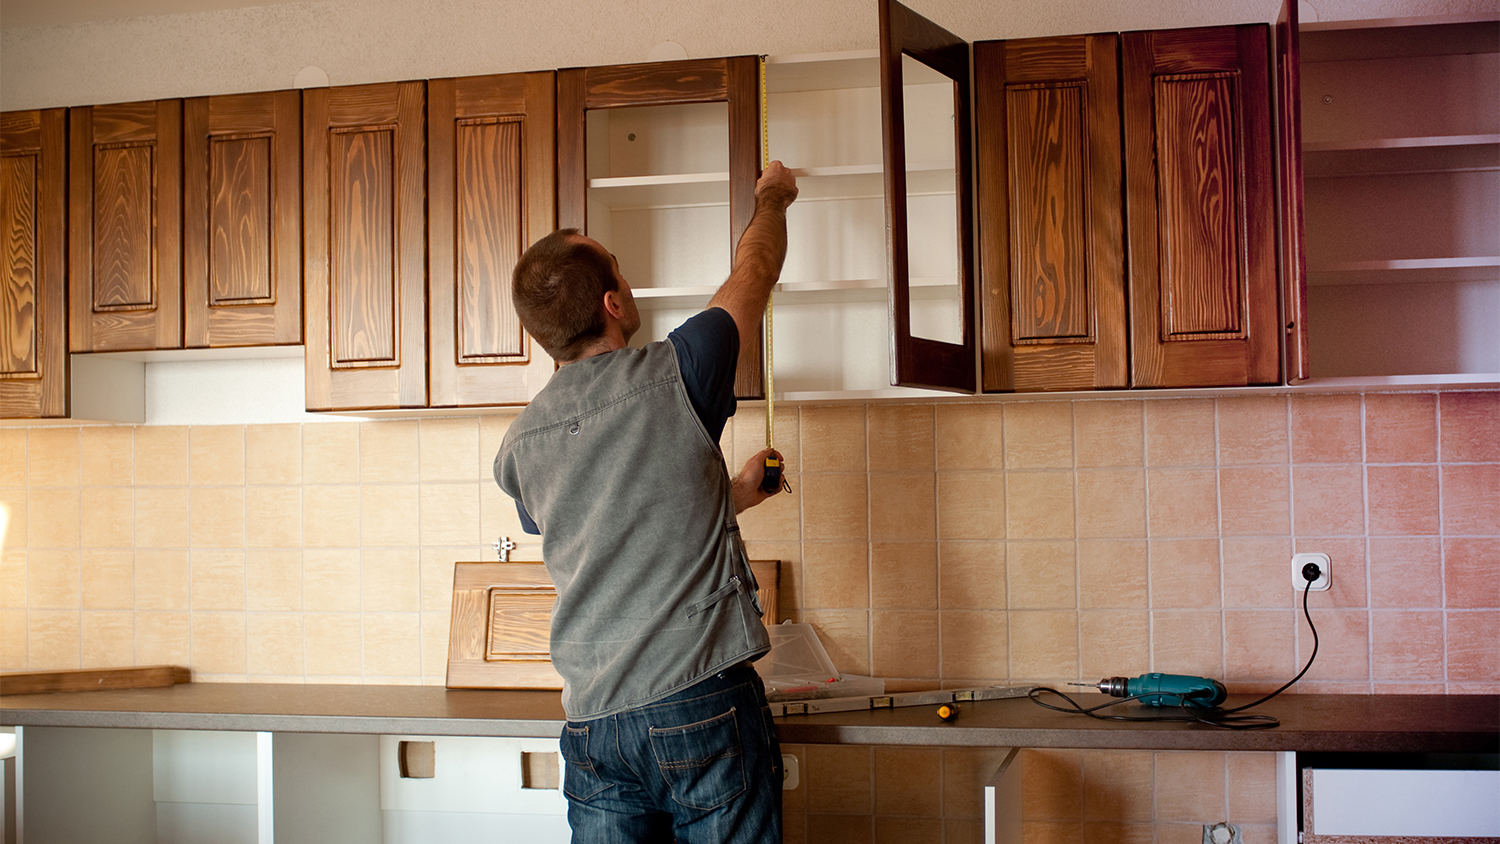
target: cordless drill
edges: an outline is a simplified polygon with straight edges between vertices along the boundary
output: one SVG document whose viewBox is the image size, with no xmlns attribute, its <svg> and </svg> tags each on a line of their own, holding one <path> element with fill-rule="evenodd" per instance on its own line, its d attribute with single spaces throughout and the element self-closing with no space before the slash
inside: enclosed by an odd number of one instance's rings
<svg viewBox="0 0 1500 844">
<path fill-rule="evenodd" d="M 1149 706 L 1182 705 L 1189 704 L 1204 708 L 1217 706 L 1227 698 L 1227 688 L 1217 680 L 1198 676 L 1154 673 L 1147 673 L 1134 678 L 1114 677 L 1101 680 L 1098 684 L 1080 683 L 1069 683 L 1077 686 L 1094 687 L 1106 694 L 1118 697 L 1128 697 L 1139 696 L 1142 703 Z"/>
</svg>

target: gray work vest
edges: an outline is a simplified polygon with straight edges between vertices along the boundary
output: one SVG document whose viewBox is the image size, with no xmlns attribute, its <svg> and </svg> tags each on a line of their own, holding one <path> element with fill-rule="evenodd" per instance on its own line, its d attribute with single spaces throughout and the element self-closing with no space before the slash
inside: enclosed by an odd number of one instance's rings
<svg viewBox="0 0 1500 844">
<path fill-rule="evenodd" d="M 640 349 L 627 348 L 565 364 L 508 429 L 493 467 L 501 489 L 521 502 L 541 530 L 544 562 L 559 594 L 551 624 L 551 660 L 565 681 L 562 703 L 571 721 L 600 717 L 661 699 L 733 664 L 763 655 L 770 647 L 735 516 L 725 461 L 689 402 L 672 343 L 663 340 Z"/>
</svg>

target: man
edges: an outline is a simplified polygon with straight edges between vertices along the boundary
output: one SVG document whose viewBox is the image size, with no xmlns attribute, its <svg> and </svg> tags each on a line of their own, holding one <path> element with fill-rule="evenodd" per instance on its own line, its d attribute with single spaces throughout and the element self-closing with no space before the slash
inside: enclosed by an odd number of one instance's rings
<svg viewBox="0 0 1500 844">
<path fill-rule="evenodd" d="M 770 649 L 735 515 L 771 496 L 760 489 L 768 448 L 753 457 L 731 481 L 717 442 L 736 405 L 732 386 L 739 347 L 756 333 L 771 289 L 779 277 L 786 251 L 786 209 L 798 194 L 794 176 L 773 161 L 756 184 L 756 211 L 738 245 L 731 273 L 705 309 L 663 340 L 636 350 L 627 344 L 642 323 L 628 284 L 608 250 L 574 230 L 557 231 L 528 248 L 514 271 L 513 297 L 523 325 L 561 366 L 551 380 L 511 426 L 495 460 L 495 479 L 517 503 L 525 529 L 541 533 L 545 563 L 558 591 L 551 632 L 551 658 L 564 679 L 563 703 L 568 719 L 561 742 L 573 842 L 682 842 L 686 844 L 781 842 L 781 757 L 761 683 L 750 663 Z"/>
</svg>

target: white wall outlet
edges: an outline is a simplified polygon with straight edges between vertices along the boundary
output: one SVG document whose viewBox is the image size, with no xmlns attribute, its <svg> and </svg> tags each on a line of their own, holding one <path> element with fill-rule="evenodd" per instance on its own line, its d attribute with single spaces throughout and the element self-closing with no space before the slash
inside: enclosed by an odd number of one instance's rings
<svg viewBox="0 0 1500 844">
<path fill-rule="evenodd" d="M 795 790 L 799 784 L 799 768 L 797 756 L 790 754 L 782 754 L 783 770 L 783 790 L 788 791 Z"/>
<path fill-rule="evenodd" d="M 1291 561 L 1293 587 L 1295 592 L 1301 593 L 1305 590 L 1312 591 L 1325 591 L 1329 589 L 1331 584 L 1331 563 L 1328 555 L 1320 553 L 1299 553 L 1294 555 Z M 1314 563 L 1319 567 L 1320 573 L 1318 578 L 1312 582 L 1310 588 L 1303 574 L 1304 566 L 1309 563 Z"/>
</svg>

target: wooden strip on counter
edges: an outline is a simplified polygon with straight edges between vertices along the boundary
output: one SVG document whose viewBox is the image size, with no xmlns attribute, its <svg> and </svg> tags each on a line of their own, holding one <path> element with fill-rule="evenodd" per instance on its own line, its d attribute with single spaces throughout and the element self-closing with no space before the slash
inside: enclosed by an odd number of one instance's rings
<svg viewBox="0 0 1500 844">
<path fill-rule="evenodd" d="M 58 692 L 88 691 L 162 687 L 191 682 L 190 669 L 176 666 L 162 665 L 121 668 L 38 671 L 0 672 L 0 695 L 13 695 Z"/>
</svg>

